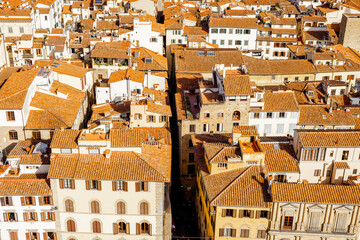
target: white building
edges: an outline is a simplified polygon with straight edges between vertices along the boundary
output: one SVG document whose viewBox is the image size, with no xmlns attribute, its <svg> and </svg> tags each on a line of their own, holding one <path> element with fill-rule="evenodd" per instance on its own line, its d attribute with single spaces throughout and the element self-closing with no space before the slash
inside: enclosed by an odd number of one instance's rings
<svg viewBox="0 0 360 240">
<path fill-rule="evenodd" d="M 38 1 L 34 7 L 33 20 L 35 28 L 34 30 L 37 29 L 47 29 L 49 30 L 53 28 L 57 28 L 62 27 L 62 20 L 61 22 L 62 17 L 61 15 L 64 4 L 64 0 L 53 0 L 49 1 Z"/>
<path fill-rule="evenodd" d="M 257 28 L 258 26 L 256 18 L 223 18 L 211 17 L 209 21 L 209 29 L 208 42 L 212 44 L 217 44 L 221 48 L 237 48 L 241 50 L 255 50 L 256 48 Z"/>
<path fill-rule="evenodd" d="M 30 9 L 26 9 L 22 10 L 21 9 L 18 9 L 14 10 L 0 10 L 0 33 L 2 33 L 6 35 L 7 36 L 20 36 L 24 34 L 32 34 L 33 32 L 33 27 L 31 11 Z"/>
</svg>

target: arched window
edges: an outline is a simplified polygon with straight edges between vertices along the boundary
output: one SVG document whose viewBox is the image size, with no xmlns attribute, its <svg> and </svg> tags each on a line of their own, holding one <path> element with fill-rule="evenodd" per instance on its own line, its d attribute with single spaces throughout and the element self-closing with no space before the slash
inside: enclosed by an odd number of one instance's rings
<svg viewBox="0 0 360 240">
<path fill-rule="evenodd" d="M 101 233 L 101 223 L 98 221 L 93 221 L 92 225 L 93 231 L 93 233 Z"/>
<path fill-rule="evenodd" d="M 68 199 L 68 200 L 65 201 L 65 211 L 68 212 L 74 212 L 74 206 L 73 201 Z"/>
<path fill-rule="evenodd" d="M 234 111 L 233 116 L 233 120 L 237 121 L 240 120 L 240 112 L 238 111 Z"/>
<path fill-rule="evenodd" d="M 17 131 L 13 130 L 10 130 L 9 133 L 9 139 L 12 140 L 18 140 L 18 135 Z"/>
<path fill-rule="evenodd" d="M 98 201 L 92 201 L 91 204 L 91 213 L 100 213 L 100 205 Z"/>
<path fill-rule="evenodd" d="M 73 220 L 68 220 L 67 223 L 67 231 L 70 232 L 76 232 L 75 221 Z"/>
<path fill-rule="evenodd" d="M 142 224 L 141 222 L 140 229 L 140 233 L 145 233 L 149 234 L 149 232 L 150 226 L 148 225 L 151 225 L 145 222 L 143 222 Z"/>
<path fill-rule="evenodd" d="M 117 205 L 117 214 L 126 214 L 126 207 L 124 202 L 118 202 Z"/>
<path fill-rule="evenodd" d="M 149 214 L 149 210 L 148 203 L 144 202 L 143 202 L 141 203 L 140 204 L 140 214 L 143 215 L 147 215 Z"/>
<path fill-rule="evenodd" d="M 124 222 L 119 222 L 119 233 L 127 233 L 127 224 Z"/>
</svg>

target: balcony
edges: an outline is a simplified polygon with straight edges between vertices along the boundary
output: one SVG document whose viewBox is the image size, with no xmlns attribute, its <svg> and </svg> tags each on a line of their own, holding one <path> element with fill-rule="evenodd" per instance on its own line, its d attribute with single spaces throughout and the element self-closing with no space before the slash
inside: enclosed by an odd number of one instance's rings
<svg viewBox="0 0 360 240">
<path fill-rule="evenodd" d="M 23 54 L 23 58 L 33 58 L 33 54 Z"/>
</svg>

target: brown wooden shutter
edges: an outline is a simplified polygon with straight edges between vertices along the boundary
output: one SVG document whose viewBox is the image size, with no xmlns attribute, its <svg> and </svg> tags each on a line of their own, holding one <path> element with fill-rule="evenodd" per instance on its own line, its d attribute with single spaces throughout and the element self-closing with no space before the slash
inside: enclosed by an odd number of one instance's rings
<svg viewBox="0 0 360 240">
<path fill-rule="evenodd" d="M 36 233 L 36 239 L 39 240 L 40 238 L 40 233 Z"/>
<path fill-rule="evenodd" d="M 17 213 L 14 213 L 15 217 L 15 221 L 17 222 L 18 221 L 18 217 Z"/>
<path fill-rule="evenodd" d="M 124 182 L 124 191 L 127 192 L 128 190 L 128 183 L 126 182 Z"/>
<path fill-rule="evenodd" d="M 45 221 L 45 212 L 42 212 L 40 213 L 41 217 L 41 221 Z"/>
<path fill-rule="evenodd" d="M 262 211 L 256 211 L 255 219 L 256 217 L 257 219 L 260 218 L 261 212 Z"/>
<path fill-rule="evenodd" d="M 26 202 L 25 201 L 25 197 L 21 197 L 21 205 L 24 206 L 25 206 Z"/>
<path fill-rule="evenodd" d="M 32 197 L 32 205 L 36 205 L 35 197 Z"/>
<path fill-rule="evenodd" d="M 236 229 L 232 229 L 232 237 L 236 237 Z"/>
<path fill-rule="evenodd" d="M 244 216 L 244 210 L 239 210 L 239 218 L 243 218 Z"/>
<path fill-rule="evenodd" d="M 48 238 L 47 232 L 44 232 L 43 235 L 43 239 L 45 240 L 49 239 Z"/>
<path fill-rule="evenodd" d="M 44 205 L 44 197 L 38 197 L 39 201 L 39 205 L 41 206 Z"/>
<path fill-rule="evenodd" d="M 53 233 L 54 237 L 54 240 L 57 240 L 57 233 L 55 232 Z"/>
<path fill-rule="evenodd" d="M 149 235 L 152 236 L 152 224 L 149 224 Z"/>
<path fill-rule="evenodd" d="M 86 186 L 86 190 L 90 190 L 90 180 L 85 180 Z"/>
<path fill-rule="evenodd" d="M 97 190 L 100 190 L 98 191 L 102 190 L 101 181 L 99 180 L 96 182 L 98 183 L 97 186 Z"/>
<path fill-rule="evenodd" d="M 118 234 L 118 232 L 119 228 L 117 223 L 113 223 L 113 233 L 114 235 Z"/>
<path fill-rule="evenodd" d="M 136 223 L 136 234 L 139 235 L 140 233 L 140 224 L 138 223 Z"/>
<path fill-rule="evenodd" d="M 144 191 L 148 191 L 148 182 L 144 182 Z"/>
<path fill-rule="evenodd" d="M 71 185 L 71 189 L 75 189 L 75 180 L 73 179 L 70 180 Z"/>
<path fill-rule="evenodd" d="M 115 191 L 116 191 L 116 184 L 117 186 L 116 181 L 112 181 L 112 190 Z"/>
<path fill-rule="evenodd" d="M 24 212 L 23 215 L 24 221 L 28 221 L 28 213 Z"/>
<path fill-rule="evenodd" d="M 224 228 L 220 228 L 219 231 L 219 235 L 220 237 L 224 236 Z"/>
<path fill-rule="evenodd" d="M 12 206 L 13 206 L 13 202 L 12 197 L 8 197 L 9 201 L 9 205 Z"/>
<path fill-rule="evenodd" d="M 1 206 L 5 206 L 5 197 L 1 197 L 0 200 Z"/>
<path fill-rule="evenodd" d="M 126 234 L 130 234 L 130 224 L 128 223 L 126 223 Z"/>
<path fill-rule="evenodd" d="M 26 240 L 31 240 L 30 235 L 30 233 L 26 233 Z"/>
<path fill-rule="evenodd" d="M 55 221 L 55 212 L 52 212 L 51 215 L 51 220 L 54 221 Z"/>
<path fill-rule="evenodd" d="M 226 209 L 223 209 L 222 212 L 222 217 L 225 217 L 226 215 Z"/>
<path fill-rule="evenodd" d="M 237 210 L 234 209 L 233 212 L 232 217 L 236 217 L 237 213 Z"/>
<path fill-rule="evenodd" d="M 50 198 L 50 204 L 53 205 L 53 197 L 52 196 L 48 197 Z"/>
<path fill-rule="evenodd" d="M 10 232 L 10 240 L 18 240 L 18 233 L 16 232 Z"/>
<path fill-rule="evenodd" d="M 254 218 L 254 214 L 255 215 L 253 210 L 251 210 L 250 213 L 250 218 Z"/>
<path fill-rule="evenodd" d="M 135 184 L 136 190 L 136 192 L 140 192 L 140 182 L 136 182 Z"/>
<path fill-rule="evenodd" d="M 8 220 L 8 214 L 7 213 L 3 213 L 4 221 L 7 222 Z"/>
<path fill-rule="evenodd" d="M 35 217 L 34 221 L 38 221 L 38 216 L 37 212 L 34 212 L 34 217 Z"/>
<path fill-rule="evenodd" d="M 59 183 L 60 189 L 64 189 L 64 179 L 59 179 Z"/>
</svg>

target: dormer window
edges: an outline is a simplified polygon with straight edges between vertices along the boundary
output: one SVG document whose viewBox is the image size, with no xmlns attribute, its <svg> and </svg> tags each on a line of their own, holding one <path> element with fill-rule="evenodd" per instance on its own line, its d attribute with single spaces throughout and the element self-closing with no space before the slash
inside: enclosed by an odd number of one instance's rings
<svg viewBox="0 0 360 240">
<path fill-rule="evenodd" d="M 134 52 L 134 56 L 135 58 L 139 58 L 140 56 L 140 52 Z"/>
<path fill-rule="evenodd" d="M 198 56 L 204 56 L 205 54 L 205 52 L 203 51 L 198 51 Z"/>
<path fill-rule="evenodd" d="M 145 58 L 145 63 L 152 63 L 152 58 Z"/>
<path fill-rule="evenodd" d="M 314 95 L 314 91 L 313 90 L 309 90 L 308 92 L 308 96 L 311 97 L 315 96 Z"/>
<path fill-rule="evenodd" d="M 216 52 L 214 51 L 208 51 L 207 54 L 207 56 L 216 56 Z"/>
<path fill-rule="evenodd" d="M 227 169 L 227 163 L 218 163 L 217 167 L 220 169 Z"/>
</svg>

